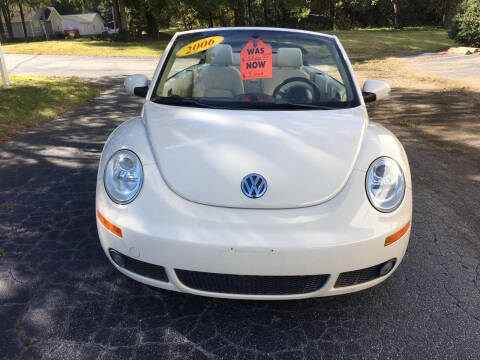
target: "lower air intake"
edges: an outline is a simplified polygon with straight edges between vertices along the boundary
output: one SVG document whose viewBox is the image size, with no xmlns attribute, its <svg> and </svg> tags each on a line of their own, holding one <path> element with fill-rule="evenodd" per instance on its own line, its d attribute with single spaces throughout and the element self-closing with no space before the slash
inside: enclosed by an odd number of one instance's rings
<svg viewBox="0 0 480 360">
<path fill-rule="evenodd" d="M 344 272 L 340 274 L 336 282 L 334 287 L 337 288 L 355 285 L 364 283 L 378 278 L 383 276 L 387 274 L 395 267 L 396 259 L 392 259 L 385 262 L 371 267 L 353 271 L 348 272 Z"/>
<path fill-rule="evenodd" d="M 110 256 L 117 265 L 125 269 L 137 274 L 159 281 L 168 282 L 168 277 L 163 266 L 156 265 L 138 260 L 124 255 L 113 249 L 109 249 Z"/>
<path fill-rule="evenodd" d="M 249 295 L 290 295 L 310 293 L 318 290 L 323 287 L 328 280 L 329 275 L 280 276 L 237 275 L 223 274 L 182 270 L 176 269 L 177 276 L 182 283 L 189 288 L 203 291 L 232 294 Z"/>
</svg>

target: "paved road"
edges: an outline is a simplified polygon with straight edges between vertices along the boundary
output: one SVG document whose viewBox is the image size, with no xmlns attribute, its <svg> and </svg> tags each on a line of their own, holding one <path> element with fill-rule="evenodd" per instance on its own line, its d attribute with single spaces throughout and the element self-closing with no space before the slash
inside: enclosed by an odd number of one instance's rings
<svg viewBox="0 0 480 360">
<path fill-rule="evenodd" d="M 70 56 L 58 55 L 39 55 L 5 54 L 8 72 L 12 74 L 51 75 L 66 76 L 77 76 L 89 78 L 118 77 L 141 72 L 151 78 L 158 62 L 157 58 L 109 57 Z M 411 71 L 425 75 L 458 80 L 470 80 L 477 77 L 480 83 L 480 56 L 476 55 L 465 56 L 453 55 L 444 55 L 437 53 L 425 53 L 423 54 L 402 57 L 409 65 Z"/>
<path fill-rule="evenodd" d="M 109 57 L 72 56 L 54 55 L 35 55 L 13 54 L 5 54 L 7 71 L 11 74 L 46 75 L 69 76 L 76 76 L 89 78 L 117 77 L 139 73 L 144 74 L 151 78 L 158 62 L 158 58 Z"/>
<path fill-rule="evenodd" d="M 218 300 L 153 289 L 130 280 L 115 270 L 108 262 L 99 245 L 95 224 L 94 201 L 97 163 L 103 144 L 111 130 L 127 118 L 138 113 L 140 106 L 139 100 L 128 97 L 120 89 L 114 88 L 98 98 L 59 119 L 14 138 L 0 147 L 0 358 L 5 359 L 230 359 L 477 359 L 480 352 L 480 166 L 480 154 L 474 153 L 459 160 L 459 155 L 417 137 L 411 129 L 398 127 L 390 111 L 382 115 L 380 105 L 373 109 L 372 118 L 380 118 L 400 137 L 407 150 L 412 166 L 414 193 L 414 212 L 411 242 L 403 263 L 387 281 L 376 287 L 359 293 L 336 297 L 296 301 L 264 302 Z"/>
<path fill-rule="evenodd" d="M 452 55 L 437 53 L 424 53 L 422 54 L 403 57 L 407 62 L 411 71 L 427 76 L 463 81 L 468 80 L 468 81 L 473 80 L 477 82 L 477 86 L 480 91 L 480 55 Z"/>
</svg>

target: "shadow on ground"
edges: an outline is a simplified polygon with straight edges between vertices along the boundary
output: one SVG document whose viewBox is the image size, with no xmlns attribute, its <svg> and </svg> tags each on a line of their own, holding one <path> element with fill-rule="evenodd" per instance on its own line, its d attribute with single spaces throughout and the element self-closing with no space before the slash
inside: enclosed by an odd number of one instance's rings
<svg viewBox="0 0 480 360">
<path fill-rule="evenodd" d="M 453 151 L 428 137 L 420 137 L 416 128 L 402 124 L 417 115 L 430 119 L 450 109 L 435 107 L 422 110 L 414 104 L 426 102 L 432 94 L 397 94 L 397 100 L 376 104 L 371 110 L 373 118 L 383 123 L 398 135 L 406 147 L 412 166 L 414 189 L 414 216 L 411 242 L 403 264 L 386 282 L 369 290 L 345 296 L 296 301 L 266 302 L 218 300 L 153 289 L 124 277 L 109 264 L 99 244 L 95 225 L 94 202 L 97 165 L 102 147 L 111 130 L 128 118 L 139 114 L 140 101 L 127 96 L 118 88 L 113 88 L 97 99 L 55 121 L 19 136 L 0 146 L 0 346 L 3 359 L 75 358 L 264 359 L 378 359 L 395 358 L 410 359 L 447 358 L 476 359 L 480 350 L 480 272 L 479 261 L 480 185 L 479 149 L 455 144 Z M 460 118 L 456 116 L 445 122 L 451 128 Z M 470 155 L 463 157 L 463 149 Z"/>
</svg>

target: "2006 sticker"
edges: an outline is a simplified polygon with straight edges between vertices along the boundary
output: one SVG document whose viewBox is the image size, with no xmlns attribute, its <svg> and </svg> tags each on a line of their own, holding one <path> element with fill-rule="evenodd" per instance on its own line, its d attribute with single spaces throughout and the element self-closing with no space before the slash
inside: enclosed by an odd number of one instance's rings
<svg viewBox="0 0 480 360">
<path fill-rule="evenodd" d="M 202 39 L 198 40 L 189 44 L 180 49 L 176 54 L 177 57 L 181 57 L 186 56 L 203 51 L 216 45 L 222 42 L 224 38 L 220 36 L 213 36 Z"/>
</svg>

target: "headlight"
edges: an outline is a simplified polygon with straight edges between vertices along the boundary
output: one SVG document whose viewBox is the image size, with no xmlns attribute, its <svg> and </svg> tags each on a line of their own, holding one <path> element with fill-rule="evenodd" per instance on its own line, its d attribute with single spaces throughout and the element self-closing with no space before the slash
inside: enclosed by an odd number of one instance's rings
<svg viewBox="0 0 480 360">
<path fill-rule="evenodd" d="M 405 191 L 405 181 L 403 173 L 400 167 L 396 161 L 387 157 L 380 157 L 371 164 L 366 175 L 366 192 L 370 202 L 378 211 L 385 212 L 392 212 L 400 205 L 403 199 Z"/>
<path fill-rule="evenodd" d="M 143 173 L 142 164 L 136 154 L 129 150 L 119 150 L 110 158 L 106 165 L 104 173 L 104 182 L 107 193 L 114 202 L 121 204 L 127 204 L 134 200 L 141 188 L 143 179 Z"/>
</svg>

